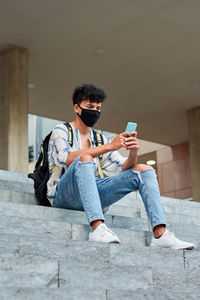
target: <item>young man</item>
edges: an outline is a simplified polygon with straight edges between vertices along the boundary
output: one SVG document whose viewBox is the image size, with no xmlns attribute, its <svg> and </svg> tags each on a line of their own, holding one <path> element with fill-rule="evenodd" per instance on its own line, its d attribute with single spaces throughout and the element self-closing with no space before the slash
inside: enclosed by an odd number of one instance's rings
<svg viewBox="0 0 200 300">
<path fill-rule="evenodd" d="M 102 102 L 107 98 L 104 91 L 93 85 L 86 84 L 75 89 L 73 96 L 73 105 L 76 116 L 75 120 L 70 123 L 73 131 L 73 146 L 69 146 L 68 137 L 69 133 L 67 128 L 63 123 L 56 126 L 52 133 L 49 144 L 49 157 L 50 177 L 47 186 L 48 190 L 47 195 L 54 207 L 85 211 L 89 223 L 92 227 L 93 231 L 89 234 L 89 240 L 110 243 L 120 243 L 118 237 L 104 223 L 104 213 L 107 207 L 117 201 L 130 192 L 135 190 L 139 190 L 154 233 L 151 243 L 151 247 L 164 247 L 176 249 L 192 249 L 195 245 L 177 239 L 172 232 L 165 230 L 166 224 L 165 217 L 163 212 L 158 183 L 154 169 L 150 166 L 143 164 L 137 164 L 137 158 L 139 146 L 137 138 L 137 132 L 128 133 L 124 132 L 118 135 L 112 142 L 103 135 L 104 144 L 99 146 L 95 145 L 93 133 L 91 129 L 95 124 L 100 116 Z M 130 151 L 128 158 L 123 158 L 117 150 L 123 147 Z M 99 178 L 98 169 L 99 158 L 102 154 L 101 168 L 106 177 L 104 178 Z"/>
</svg>

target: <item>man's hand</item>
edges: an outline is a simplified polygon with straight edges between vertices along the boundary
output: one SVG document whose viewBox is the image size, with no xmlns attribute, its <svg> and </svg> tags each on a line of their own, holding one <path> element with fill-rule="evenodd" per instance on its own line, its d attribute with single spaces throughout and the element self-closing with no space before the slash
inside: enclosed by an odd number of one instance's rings
<svg viewBox="0 0 200 300">
<path fill-rule="evenodd" d="M 112 152 L 113 150 L 117 150 L 123 147 L 130 151 L 130 152 L 134 154 L 138 152 L 139 148 L 139 143 L 137 137 L 137 133 L 136 131 L 134 132 L 124 132 L 116 136 L 114 140 L 111 143 Z M 132 135 L 134 136 L 131 136 Z"/>
<path fill-rule="evenodd" d="M 127 159 L 123 164 L 122 169 L 124 171 L 135 166 L 137 162 L 137 159 L 139 147 L 139 143 L 137 137 L 137 132 L 131 132 L 130 134 L 129 132 L 129 137 L 125 138 L 125 146 L 127 150 L 131 150 L 129 151 L 129 155 Z M 132 135 L 134 136 L 131 136 Z"/>
<path fill-rule="evenodd" d="M 129 133 L 129 137 L 125 138 L 125 148 L 128 150 L 130 150 L 130 153 L 135 154 L 138 152 L 139 148 L 139 142 L 137 138 L 137 132 L 135 131 L 136 132 L 131 132 Z M 132 135 L 134 136 L 131 136 Z"/>
<path fill-rule="evenodd" d="M 126 145 L 125 142 L 126 136 L 130 136 L 130 133 L 126 132 L 124 132 L 116 136 L 112 142 L 110 143 L 112 150 L 112 151 L 120 149 L 120 148 L 125 147 L 126 149 Z"/>
</svg>

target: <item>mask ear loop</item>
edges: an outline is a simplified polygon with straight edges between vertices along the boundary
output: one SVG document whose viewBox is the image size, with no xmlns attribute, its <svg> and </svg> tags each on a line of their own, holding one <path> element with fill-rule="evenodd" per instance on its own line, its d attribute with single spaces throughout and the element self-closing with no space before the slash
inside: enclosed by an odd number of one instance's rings
<svg viewBox="0 0 200 300">
<path fill-rule="evenodd" d="M 78 104 L 77 104 L 79 108 L 81 108 L 82 111 L 82 107 Z M 80 117 L 80 114 L 77 112 L 76 114 Z"/>
</svg>

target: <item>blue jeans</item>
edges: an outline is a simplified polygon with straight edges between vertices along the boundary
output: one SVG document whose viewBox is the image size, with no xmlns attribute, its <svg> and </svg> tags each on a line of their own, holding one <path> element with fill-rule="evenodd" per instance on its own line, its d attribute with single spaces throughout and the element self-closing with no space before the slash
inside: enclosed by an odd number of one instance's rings
<svg viewBox="0 0 200 300">
<path fill-rule="evenodd" d="M 105 220 L 102 209 L 107 207 L 113 204 L 132 191 L 139 190 L 148 216 L 151 224 L 152 230 L 156 225 L 163 224 L 166 226 L 166 223 L 161 201 L 160 196 L 159 188 L 155 171 L 154 169 L 148 169 L 141 172 L 132 170 L 132 168 L 122 172 L 120 174 L 104 178 L 95 178 L 95 165 L 92 161 L 84 162 L 80 162 L 78 156 L 68 168 L 58 183 L 56 190 L 55 198 L 53 203 L 53 207 L 70 209 L 75 210 L 85 211 L 89 224 L 95 220 Z"/>
</svg>

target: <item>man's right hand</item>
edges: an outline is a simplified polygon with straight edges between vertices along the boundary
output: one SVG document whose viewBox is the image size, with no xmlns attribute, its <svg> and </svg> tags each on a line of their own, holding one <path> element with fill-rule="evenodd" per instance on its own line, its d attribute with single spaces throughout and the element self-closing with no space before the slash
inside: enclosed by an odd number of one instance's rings
<svg viewBox="0 0 200 300">
<path fill-rule="evenodd" d="M 130 136 L 132 135 L 128 132 L 124 132 L 116 136 L 112 142 L 111 141 L 111 145 L 112 151 L 117 150 L 123 147 L 125 147 L 126 149 L 125 138 Z"/>
</svg>

